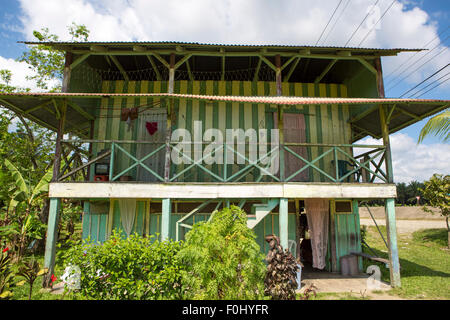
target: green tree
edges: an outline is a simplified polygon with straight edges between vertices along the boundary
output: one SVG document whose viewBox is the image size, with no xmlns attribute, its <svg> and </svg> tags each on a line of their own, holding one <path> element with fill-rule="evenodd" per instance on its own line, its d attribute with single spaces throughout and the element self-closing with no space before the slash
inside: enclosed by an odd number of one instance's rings
<svg viewBox="0 0 450 320">
<path fill-rule="evenodd" d="M 450 249 L 450 227 L 449 223 L 450 207 L 450 175 L 434 174 L 429 180 L 424 182 L 424 187 L 422 190 L 424 196 L 428 201 L 430 206 L 434 207 L 439 209 L 442 216 L 446 218 L 446 222 L 448 235 L 448 246 Z M 434 213 L 429 207 L 424 206 L 423 210 L 426 212 Z"/>
<path fill-rule="evenodd" d="M 430 118 L 424 126 L 419 134 L 418 143 L 421 143 L 426 137 L 430 135 L 434 135 L 445 142 L 450 141 L 450 109 L 446 109 L 445 111 Z"/>
<path fill-rule="evenodd" d="M 185 290 L 185 299 L 261 299 L 264 295 L 264 280 L 265 272 L 264 257 L 260 252 L 260 248 L 256 241 L 254 232 L 246 226 L 247 216 L 239 207 L 231 206 L 213 214 L 212 218 L 207 222 L 201 222 L 194 225 L 192 230 L 186 234 L 186 240 L 185 244 L 178 254 L 180 261 L 188 269 L 181 271 L 183 289 Z"/>
<path fill-rule="evenodd" d="M 27 76 L 27 79 L 36 81 L 36 85 L 41 89 L 53 91 L 61 91 L 61 85 L 63 77 L 63 72 L 65 60 L 64 53 L 47 44 L 47 43 L 59 41 L 59 37 L 55 34 L 51 34 L 48 28 L 41 28 L 40 31 L 33 30 L 33 36 L 43 44 L 34 45 L 19 58 L 19 62 L 26 62 L 35 75 Z M 68 26 L 69 33 L 72 37 L 71 41 L 87 41 L 89 36 L 89 30 L 83 25 L 78 25 L 72 22 L 72 25 Z M 59 84 L 50 89 L 48 86 L 48 82 L 55 79 L 60 80 Z"/>
</svg>

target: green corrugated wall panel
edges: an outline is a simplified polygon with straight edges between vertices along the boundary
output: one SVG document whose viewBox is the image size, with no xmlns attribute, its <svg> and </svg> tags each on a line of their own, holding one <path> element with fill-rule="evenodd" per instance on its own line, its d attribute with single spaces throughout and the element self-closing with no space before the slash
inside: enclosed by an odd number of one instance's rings
<svg viewBox="0 0 450 320">
<path fill-rule="evenodd" d="M 185 128 L 192 132 L 194 121 L 203 120 L 203 132 L 210 127 L 216 127 L 224 133 L 224 129 L 239 128 L 268 128 L 268 119 L 265 112 L 272 112 L 276 110 L 275 105 L 231 103 L 207 103 L 203 101 L 177 100 L 175 104 L 176 120 L 172 129 Z M 309 143 L 350 143 L 349 109 L 347 105 L 341 106 L 311 105 L 289 107 L 286 112 L 300 112 L 305 114 L 305 121 L 307 125 L 307 137 Z M 138 131 L 135 127 L 128 132 L 126 122 L 120 121 L 120 109 L 126 107 L 132 107 L 146 103 L 153 103 L 155 99 L 147 98 L 124 97 L 126 98 L 102 98 L 99 116 L 95 122 L 95 130 L 94 139 L 136 139 Z M 176 81 L 174 87 L 175 93 L 233 95 L 260 95 L 264 96 L 277 94 L 275 82 L 221 81 Z M 283 95 L 290 96 L 319 96 L 344 97 L 348 94 L 345 85 L 337 84 L 303 84 L 297 83 L 289 84 L 283 83 Z M 102 87 L 103 92 L 166 92 L 168 82 L 104 81 Z M 190 177 L 194 181 L 211 180 L 204 172 L 196 168 Z M 125 168 L 132 162 L 122 154 L 118 157 L 120 168 Z M 330 163 L 332 155 L 320 161 L 320 166 L 328 168 L 330 174 L 332 170 Z M 327 181 L 327 179 L 314 171 L 314 181 Z M 106 147 L 102 144 L 94 145 L 94 153 Z M 238 170 L 238 165 L 230 166 L 228 170 L 230 174 Z M 313 157 L 319 156 L 316 148 L 309 151 Z M 208 168 L 221 172 L 221 168 L 214 168 L 208 165 Z M 165 103 L 161 103 L 159 107 L 165 107 Z M 177 170 L 182 170 L 182 166 L 178 166 Z M 126 150 L 134 150 L 127 146 Z"/>
<path fill-rule="evenodd" d="M 349 214 L 342 214 L 336 213 L 335 217 L 336 221 L 335 227 L 336 233 L 336 245 L 337 267 L 340 271 L 340 257 L 344 256 L 348 254 L 353 251 L 357 252 L 361 252 L 361 244 L 359 222 L 359 217 L 358 210 L 357 212 L 354 207 L 353 213 Z"/>
</svg>

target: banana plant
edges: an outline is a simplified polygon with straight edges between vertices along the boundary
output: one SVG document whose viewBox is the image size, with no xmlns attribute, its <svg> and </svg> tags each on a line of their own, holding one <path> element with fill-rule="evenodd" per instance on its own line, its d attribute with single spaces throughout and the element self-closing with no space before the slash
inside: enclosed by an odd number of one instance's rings
<svg viewBox="0 0 450 320">
<path fill-rule="evenodd" d="M 16 231 L 18 238 L 18 250 L 17 255 L 19 259 L 24 253 L 27 238 L 34 229 L 41 230 L 42 228 L 36 224 L 41 224 L 35 213 L 31 212 L 36 203 L 36 202 L 43 194 L 48 193 L 49 184 L 52 177 L 52 168 L 49 169 L 35 186 L 30 185 L 25 179 L 17 168 L 7 159 L 5 159 L 4 163 L 14 180 L 14 185 L 11 198 L 9 202 L 8 209 L 9 214 L 18 213 L 17 210 L 19 207 L 24 208 L 25 215 L 20 220 L 21 222 Z M 40 236 L 36 233 L 31 235 L 35 238 L 40 238 Z M 0 230 L 5 231 L 12 232 L 11 230 Z"/>
</svg>

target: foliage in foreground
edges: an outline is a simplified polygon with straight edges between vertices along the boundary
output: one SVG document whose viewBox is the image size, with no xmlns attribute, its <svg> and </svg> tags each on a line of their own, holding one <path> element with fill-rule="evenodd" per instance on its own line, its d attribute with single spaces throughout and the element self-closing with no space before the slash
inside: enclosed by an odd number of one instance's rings
<svg viewBox="0 0 450 320">
<path fill-rule="evenodd" d="M 210 221 L 197 223 L 186 236 L 186 243 L 177 256 L 186 268 L 181 272 L 183 288 L 185 292 L 184 299 L 263 299 L 264 295 L 264 286 L 265 266 L 263 261 L 264 257 L 260 252 L 260 248 L 256 241 L 254 232 L 245 225 L 247 220 L 245 212 L 235 205 L 214 213 Z"/>
<path fill-rule="evenodd" d="M 171 240 L 162 242 L 155 240 L 154 236 L 142 237 L 134 234 L 123 240 L 119 233 L 113 232 L 110 238 L 101 245 L 88 241 L 84 241 L 69 248 L 62 256 L 65 265 L 79 266 L 81 272 L 80 281 L 81 290 L 74 292 L 74 298 L 91 299 L 151 300 L 162 299 L 181 299 L 180 268 L 176 255 L 182 244 Z"/>
</svg>

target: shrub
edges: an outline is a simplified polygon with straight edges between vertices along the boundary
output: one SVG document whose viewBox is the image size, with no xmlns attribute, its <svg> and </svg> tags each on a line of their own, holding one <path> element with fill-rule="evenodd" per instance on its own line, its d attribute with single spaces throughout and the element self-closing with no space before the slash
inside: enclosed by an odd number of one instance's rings
<svg viewBox="0 0 450 320">
<path fill-rule="evenodd" d="M 263 261 L 264 257 L 260 252 L 260 248 L 256 241 L 254 232 L 246 226 L 246 214 L 239 207 L 233 206 L 214 213 L 210 221 L 195 224 L 190 232 L 186 234 L 186 243 L 177 255 L 186 268 L 181 271 L 183 290 L 187 299 L 260 299 L 264 297 L 264 287 L 265 265 Z"/>
<path fill-rule="evenodd" d="M 81 298 L 104 299 L 126 299 L 130 300 L 139 299 L 181 299 L 180 268 L 176 255 L 181 247 L 181 243 L 170 240 L 162 242 L 155 240 L 153 236 L 144 238 L 136 234 L 132 235 L 125 239 L 121 238 L 120 234 L 114 231 L 110 239 L 101 244 L 95 244 L 88 240 L 71 247 L 63 255 L 64 265 L 79 266 L 81 272 L 80 281 L 80 290 L 75 293 L 75 297 Z"/>
</svg>

